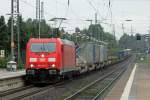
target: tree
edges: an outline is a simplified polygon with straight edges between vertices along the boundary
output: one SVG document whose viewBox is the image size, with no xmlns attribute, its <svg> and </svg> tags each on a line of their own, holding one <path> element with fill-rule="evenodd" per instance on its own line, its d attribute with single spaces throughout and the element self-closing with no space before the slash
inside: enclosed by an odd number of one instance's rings
<svg viewBox="0 0 150 100">
<path fill-rule="evenodd" d="M 145 37 L 143 36 L 139 37 L 141 38 L 141 40 L 137 40 L 137 37 L 132 35 L 125 34 L 120 38 L 119 43 L 120 48 L 125 49 L 132 49 L 133 51 L 137 51 L 137 50 L 142 52 L 145 51 L 146 45 L 145 41 Z"/>
<path fill-rule="evenodd" d="M 75 30 L 76 33 L 80 32 L 80 31 L 79 27 L 76 27 Z"/>
<path fill-rule="evenodd" d="M 104 31 L 101 25 L 99 24 L 93 24 L 89 26 L 88 32 L 91 33 L 91 36 L 97 38 L 95 39 L 101 40 L 104 33 Z"/>
<path fill-rule="evenodd" d="M 3 49 L 4 49 L 8 51 L 10 50 L 9 46 L 10 48 L 9 44 L 10 46 L 10 36 L 9 38 L 10 34 L 8 34 L 7 27 L 6 25 L 4 16 L 1 16 L 0 19 L 0 48 Z"/>
<path fill-rule="evenodd" d="M 88 36 L 89 36 L 93 35 L 89 33 L 88 30 L 89 29 L 84 28 L 86 29 L 80 30 L 80 33 L 85 34 Z"/>
<path fill-rule="evenodd" d="M 51 31 L 51 29 L 49 25 L 47 24 L 45 20 L 41 20 L 41 37 L 49 37 L 49 33 L 48 35 L 49 31 Z"/>
</svg>

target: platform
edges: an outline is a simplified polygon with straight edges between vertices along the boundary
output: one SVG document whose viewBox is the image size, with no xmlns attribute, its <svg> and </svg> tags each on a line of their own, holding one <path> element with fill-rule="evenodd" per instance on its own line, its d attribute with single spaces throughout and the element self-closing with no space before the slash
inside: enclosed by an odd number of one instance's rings
<svg viewBox="0 0 150 100">
<path fill-rule="evenodd" d="M 25 71 L 24 70 L 20 70 L 13 72 L 8 71 L 5 69 L 0 69 L 0 92 L 10 90 L 8 89 L 12 89 L 24 86 L 24 81 L 23 77 L 25 76 Z"/>
<path fill-rule="evenodd" d="M 105 98 L 104 100 L 150 100 L 150 55 L 148 55 L 147 54 L 146 59 L 147 60 L 139 62 L 129 66 L 128 69 L 118 81 L 112 89 Z"/>
<path fill-rule="evenodd" d="M 17 77 L 25 75 L 25 70 L 19 70 L 14 72 L 8 71 L 5 69 L 0 69 L 0 80 L 3 79 L 14 77 Z"/>
</svg>

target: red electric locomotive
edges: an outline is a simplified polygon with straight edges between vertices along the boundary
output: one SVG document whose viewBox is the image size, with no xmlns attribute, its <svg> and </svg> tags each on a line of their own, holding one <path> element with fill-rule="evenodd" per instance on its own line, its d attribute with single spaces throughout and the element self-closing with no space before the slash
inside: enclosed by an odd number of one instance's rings
<svg viewBox="0 0 150 100">
<path fill-rule="evenodd" d="M 27 44 L 26 51 L 26 78 L 28 82 L 37 83 L 53 81 L 53 80 L 58 79 L 61 77 L 65 77 L 65 76 L 69 77 L 69 76 L 79 72 L 79 70 L 76 66 L 76 61 L 75 46 L 73 42 L 66 40 L 65 40 L 58 38 L 43 38 L 39 39 L 35 38 L 31 38 Z"/>
</svg>

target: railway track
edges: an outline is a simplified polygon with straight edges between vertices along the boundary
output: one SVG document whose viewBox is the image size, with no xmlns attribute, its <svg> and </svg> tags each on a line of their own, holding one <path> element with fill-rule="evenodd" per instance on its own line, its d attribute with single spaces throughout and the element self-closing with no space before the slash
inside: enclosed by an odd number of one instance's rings
<svg viewBox="0 0 150 100">
<path fill-rule="evenodd" d="M 25 90 L 33 87 L 33 85 L 29 85 L 29 86 L 20 87 L 18 88 L 12 89 L 5 91 L 4 91 L 0 93 L 0 97 L 3 97 L 13 93 Z"/>
<path fill-rule="evenodd" d="M 122 66 L 118 68 L 120 69 L 115 69 L 119 67 L 111 68 L 111 67 L 106 70 L 110 70 L 106 76 L 105 74 L 107 71 L 105 73 L 101 74 L 100 78 L 93 82 L 87 85 L 81 89 L 76 92 L 74 92 L 71 96 L 70 94 L 64 98 L 66 99 L 64 100 L 81 100 L 79 99 L 86 100 L 91 100 L 91 97 L 94 100 L 95 100 L 100 97 L 102 93 L 107 90 L 108 87 L 121 75 L 124 70 L 125 72 L 126 67 L 125 66 L 130 62 L 132 62 L 129 60 L 127 61 L 124 62 L 126 63 L 121 62 L 120 64 L 113 65 L 116 66 Z M 32 97 L 33 95 L 37 97 L 37 96 L 42 94 L 44 91 L 45 93 L 48 91 L 50 92 L 47 94 L 51 95 L 51 92 L 54 92 L 59 93 L 59 91 L 61 95 L 66 92 L 61 93 L 62 86 L 64 89 L 64 91 L 68 91 L 67 88 L 65 89 L 66 86 L 71 87 L 73 86 L 70 86 L 66 85 L 70 83 L 73 84 L 78 84 L 73 82 L 78 81 L 78 79 L 76 80 L 70 81 L 68 82 L 67 80 L 59 83 L 53 84 L 55 85 L 50 85 L 43 87 L 41 87 L 29 86 L 15 89 L 3 92 L 4 93 L 0 93 L 1 100 L 18 100 L 26 98 L 25 100 L 27 100 L 28 97 Z M 44 100 L 49 100 L 47 99 L 51 97 L 46 97 L 48 98 Z M 35 100 L 39 98 L 37 98 L 32 99 Z M 91 94 L 92 92 L 92 96 Z M 57 98 L 56 100 L 58 100 Z M 122 69 L 123 68 L 125 69 Z M 113 69 L 115 70 L 112 70 Z M 89 92 L 86 92 L 87 91 Z"/>
<path fill-rule="evenodd" d="M 71 95 L 65 98 L 64 100 L 98 100 L 96 99 L 100 100 L 103 100 L 103 94 L 113 83 L 114 81 L 115 83 L 116 78 L 117 80 L 122 73 L 123 75 L 123 73 L 127 68 L 125 63 L 123 66 L 117 69 L 115 69 L 111 71 L 105 75 L 99 78 L 93 82 L 92 82 L 79 90 Z M 130 62 L 129 60 L 128 64 Z"/>
<path fill-rule="evenodd" d="M 63 82 L 59 82 L 61 83 L 57 83 L 54 85 L 50 85 L 43 87 L 38 86 L 40 87 L 36 87 L 32 85 L 19 88 L 14 89 L 0 93 L 1 100 L 18 100 L 22 99 L 26 97 L 28 97 L 33 95 L 44 91 L 52 88 L 55 86 L 58 86 L 65 83 Z"/>
</svg>

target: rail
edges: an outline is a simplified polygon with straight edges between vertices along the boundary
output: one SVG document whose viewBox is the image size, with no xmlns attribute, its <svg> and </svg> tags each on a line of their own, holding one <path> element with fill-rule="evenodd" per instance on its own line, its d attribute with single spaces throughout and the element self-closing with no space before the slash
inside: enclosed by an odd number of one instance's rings
<svg viewBox="0 0 150 100">
<path fill-rule="evenodd" d="M 89 97 L 91 99 L 89 100 L 94 100 L 98 99 L 99 96 L 110 87 L 115 80 L 126 70 L 126 67 L 124 67 L 126 64 L 124 64 L 123 67 L 120 67 L 117 69 L 115 69 L 107 74 L 103 76 L 91 83 L 82 88 L 73 94 L 65 98 L 64 100 L 74 100 L 83 99 L 82 96 L 83 98 L 85 94 L 86 96 L 85 95 L 86 99 L 87 100 L 88 100 Z M 104 83 L 102 83 L 108 79 L 108 78 L 112 79 L 110 81 L 109 79 L 107 83 L 109 84 L 104 85 L 104 87 L 98 91 L 97 90 L 95 94 L 91 96 L 90 94 L 89 96 L 89 92 L 91 88 L 94 90 L 95 87 L 97 87 L 98 87 L 96 84 L 98 84 L 102 86 L 103 86 Z M 113 74 L 116 74 L 114 78 L 114 76 L 112 77 Z M 96 85 L 95 86 L 94 88 L 93 86 Z M 88 93 L 85 92 L 89 91 L 88 92 Z M 120 73 L 117 73 L 118 72 Z M 111 77 L 113 78 L 110 78 Z"/>
</svg>

